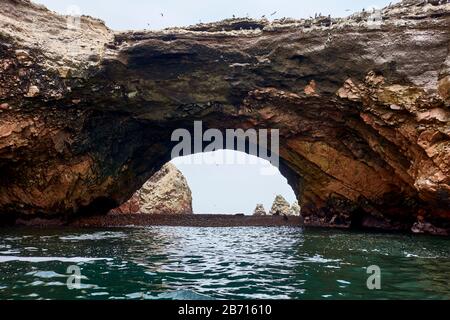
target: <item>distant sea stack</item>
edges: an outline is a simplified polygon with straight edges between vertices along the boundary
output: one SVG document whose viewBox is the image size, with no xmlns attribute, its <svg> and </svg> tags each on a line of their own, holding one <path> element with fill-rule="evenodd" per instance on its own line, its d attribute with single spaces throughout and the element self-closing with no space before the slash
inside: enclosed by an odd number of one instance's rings
<svg viewBox="0 0 450 320">
<path fill-rule="evenodd" d="M 277 195 L 274 201 L 271 209 L 270 212 L 271 215 L 291 215 L 290 204 L 286 201 L 284 197 L 280 195 Z"/>
<path fill-rule="evenodd" d="M 253 213 L 254 216 L 263 216 L 267 215 L 267 213 L 263 205 L 261 204 L 257 204 L 257 205 Z"/>
<path fill-rule="evenodd" d="M 192 193 L 183 174 L 172 163 L 167 163 L 156 173 L 126 202 L 118 208 L 111 210 L 111 213 L 136 213 L 159 214 L 192 214 Z"/>
</svg>

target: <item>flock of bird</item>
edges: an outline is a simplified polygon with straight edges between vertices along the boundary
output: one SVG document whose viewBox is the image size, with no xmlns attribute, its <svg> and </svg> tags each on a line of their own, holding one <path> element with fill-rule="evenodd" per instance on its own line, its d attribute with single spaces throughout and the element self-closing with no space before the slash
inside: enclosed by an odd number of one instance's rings
<svg viewBox="0 0 450 320">
<path fill-rule="evenodd" d="M 315 13 L 314 18 L 311 16 L 309 16 L 309 19 L 317 19 L 321 17 L 323 17 L 321 13 Z M 277 11 L 273 11 L 269 16 L 273 17 L 274 16 L 279 12 Z M 267 18 L 266 15 L 262 15 L 261 18 L 261 19 L 265 19 Z M 353 10 L 349 9 L 344 10 L 347 12 L 351 12 Z M 160 15 L 163 19 L 164 17 L 164 13 L 160 13 Z M 231 18 L 236 19 L 236 15 L 233 14 Z M 391 7 L 392 3 L 391 1 L 388 6 L 389 7 Z M 363 8 L 362 11 L 363 13 L 367 11 Z M 248 12 L 246 16 L 248 19 L 249 15 Z M 449 0 L 444 0 L 444 2 L 449 2 Z M 425 0 L 425 3 L 428 3 L 428 0 Z M 373 9 L 374 13 L 376 10 L 374 7 Z M 331 18 L 331 15 L 328 15 L 328 18 Z M 201 19 L 200 21 L 199 19 L 199 23 L 202 23 Z M 150 26 L 150 23 L 147 23 L 148 26 Z M 441 4 L 442 0 L 438 2 Z"/>
<path fill-rule="evenodd" d="M 316 19 L 322 17 L 322 14 L 320 13 L 315 13 L 315 15 L 314 19 Z M 274 11 L 268 16 L 275 16 L 278 12 L 279 11 Z M 266 19 L 267 17 L 266 15 L 262 15 L 261 18 L 262 19 Z M 348 9 L 344 10 L 347 12 L 351 12 L 353 10 Z M 160 15 L 163 19 L 164 16 L 164 13 L 160 13 Z M 238 18 L 233 14 L 232 17 L 234 19 Z M 248 19 L 249 15 L 248 12 L 246 16 Z M 313 19 L 312 16 L 309 16 L 310 19 Z M 363 12 L 365 12 L 365 9 L 362 9 Z M 148 26 L 150 26 L 150 23 L 147 23 Z M 332 16 L 328 15 L 329 18 Z M 198 21 L 201 23 L 201 20 Z M 390 4 L 391 6 L 391 3 Z"/>
</svg>

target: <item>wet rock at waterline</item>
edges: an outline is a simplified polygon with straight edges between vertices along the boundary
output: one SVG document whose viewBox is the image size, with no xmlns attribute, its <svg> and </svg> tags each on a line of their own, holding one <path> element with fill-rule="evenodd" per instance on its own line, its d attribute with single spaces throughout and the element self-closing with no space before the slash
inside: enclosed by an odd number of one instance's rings
<svg viewBox="0 0 450 320">
<path fill-rule="evenodd" d="M 192 130 L 193 120 L 202 120 L 205 128 L 280 129 L 280 170 L 296 193 L 305 219 L 317 225 L 374 226 L 383 229 L 393 227 L 410 230 L 420 211 L 434 226 L 443 227 L 450 219 L 450 153 L 449 76 L 450 4 L 440 2 L 404 1 L 380 10 L 382 20 L 379 25 L 369 24 L 370 12 L 356 13 L 347 18 L 294 20 L 284 19 L 275 21 L 238 19 L 160 31 L 114 32 L 97 19 L 82 16 L 79 30 L 68 28 L 66 18 L 25 0 L 3 0 L 0 13 L 0 213 L 50 217 L 105 213 L 127 201 L 143 184 L 169 160 L 172 149 L 171 134 L 177 127 Z"/>
<path fill-rule="evenodd" d="M 257 205 L 253 213 L 254 216 L 263 216 L 267 215 L 267 213 L 263 205 L 261 204 L 257 204 Z"/>
<path fill-rule="evenodd" d="M 447 228 L 443 228 L 437 227 L 431 223 L 426 221 L 425 222 L 424 216 L 418 216 L 416 221 L 413 225 L 411 229 L 412 232 L 418 234 L 425 234 L 446 235 L 450 235 L 450 226 L 447 226 Z"/>
<path fill-rule="evenodd" d="M 136 213 L 159 214 L 192 214 L 192 194 L 185 178 L 179 170 L 171 163 L 167 163 L 144 184 L 130 199 L 118 208 L 111 210 L 111 213 Z"/>
</svg>

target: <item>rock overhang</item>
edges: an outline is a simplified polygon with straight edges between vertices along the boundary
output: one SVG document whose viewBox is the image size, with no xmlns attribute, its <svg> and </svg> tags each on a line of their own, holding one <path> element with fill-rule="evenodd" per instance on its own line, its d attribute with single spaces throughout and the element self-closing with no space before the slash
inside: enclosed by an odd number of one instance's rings
<svg viewBox="0 0 450 320">
<path fill-rule="evenodd" d="M 49 43 L 47 47 L 34 46 L 32 34 L 18 32 L 6 24 L 2 24 L 2 75 L 0 81 L 1 122 L 0 169 L 4 178 L 0 191 L 0 209 L 22 213 L 77 212 L 88 207 L 97 199 L 112 199 L 107 204 L 123 202 L 154 172 L 169 158 L 171 130 L 181 127 L 190 128 L 194 120 L 202 120 L 208 128 L 280 128 L 282 166 L 306 213 L 325 216 L 362 211 L 377 217 L 414 219 L 425 210 L 431 217 L 448 219 L 450 215 L 449 190 L 449 105 L 447 89 L 450 4 L 423 4 L 419 1 L 406 1 L 381 10 L 383 23 L 378 30 L 367 24 L 368 12 L 356 14 L 346 19 L 321 18 L 296 21 L 287 19 L 273 22 L 240 19 L 160 31 L 113 32 L 96 20 L 84 16 L 81 25 L 90 28 L 89 33 L 81 32 L 81 47 L 69 55 L 61 49 L 74 34 L 66 30 L 63 18 L 27 2 L 10 0 L 5 2 L 4 20 L 19 26 L 24 23 L 16 14 L 35 10 L 62 31 L 59 36 L 50 35 L 44 23 L 33 19 L 32 26 L 41 32 L 38 39 Z M 101 211 L 108 209 L 96 206 Z"/>
</svg>

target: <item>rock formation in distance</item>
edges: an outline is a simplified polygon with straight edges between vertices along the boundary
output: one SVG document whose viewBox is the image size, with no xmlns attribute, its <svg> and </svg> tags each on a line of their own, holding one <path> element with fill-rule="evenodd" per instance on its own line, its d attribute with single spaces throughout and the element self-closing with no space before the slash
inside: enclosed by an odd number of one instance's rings
<svg viewBox="0 0 450 320">
<path fill-rule="evenodd" d="M 267 213 L 263 205 L 264 204 L 257 204 L 257 205 L 253 213 L 254 216 L 263 216 L 267 215 Z"/>
<path fill-rule="evenodd" d="M 184 175 L 170 162 L 165 165 L 156 173 L 137 191 L 133 195 L 130 199 L 118 208 L 112 210 L 111 213 L 135 213 L 158 214 L 192 214 L 192 194 Z"/>
<path fill-rule="evenodd" d="M 292 215 L 290 205 L 284 197 L 280 195 L 277 195 L 273 203 L 270 211 L 269 214 L 274 215 Z"/>
</svg>

